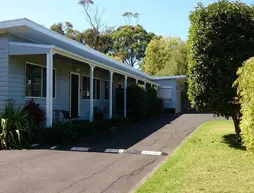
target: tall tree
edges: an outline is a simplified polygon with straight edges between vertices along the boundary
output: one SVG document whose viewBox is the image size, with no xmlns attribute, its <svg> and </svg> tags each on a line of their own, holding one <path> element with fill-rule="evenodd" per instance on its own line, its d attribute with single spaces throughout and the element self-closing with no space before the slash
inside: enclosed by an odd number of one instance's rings
<svg viewBox="0 0 254 193">
<path fill-rule="evenodd" d="M 112 36 L 113 44 L 112 55 L 117 56 L 123 59 L 123 62 L 133 67 L 134 67 L 138 66 L 145 56 L 145 54 L 146 48 L 148 44 L 154 36 L 154 34 L 152 33 L 148 33 L 142 26 L 138 25 L 137 26 L 125 25 L 126 26 L 121 26 L 116 30 L 114 31 Z"/>
<path fill-rule="evenodd" d="M 122 18 L 123 16 L 127 25 L 131 25 L 133 17 L 136 21 L 136 26 L 139 22 L 140 14 L 138 13 L 129 12 L 125 12 L 122 14 Z"/>
<path fill-rule="evenodd" d="M 160 76 L 173 75 L 179 75 L 186 74 L 187 70 L 187 44 L 180 39 L 181 38 L 161 37 L 154 37 L 150 42 L 147 47 L 146 51 L 146 55 L 143 62 L 142 67 L 143 71 L 149 74 L 154 75 Z"/>
<path fill-rule="evenodd" d="M 105 25 L 106 22 L 102 19 L 103 12 L 100 12 L 98 8 L 99 7 L 92 8 L 94 7 L 90 7 L 95 3 L 91 0 L 79 0 L 79 4 L 84 8 L 85 16 L 86 19 L 90 26 L 90 32 L 89 32 L 90 37 L 92 37 L 93 44 L 90 43 L 94 49 L 98 50 L 98 49 L 100 42 L 99 37 L 100 33 Z M 91 32 L 92 30 L 92 33 L 90 33 Z"/>
<path fill-rule="evenodd" d="M 245 60 L 254 55 L 254 13 L 252 7 L 240 2 L 231 2 L 224 0 L 212 4 L 206 7 L 201 4 L 191 13 L 190 18 L 191 24 L 188 45 L 188 69 L 188 93 L 191 103 L 199 109 L 209 110 L 217 115 L 223 116 L 227 118 L 232 117 L 233 121 L 234 121 L 235 131 L 240 139 L 240 132 L 239 123 L 241 115 L 240 110 L 240 106 L 236 99 L 236 88 L 232 87 L 233 82 L 236 80 L 237 76 L 236 74 L 237 70 Z"/>
</svg>

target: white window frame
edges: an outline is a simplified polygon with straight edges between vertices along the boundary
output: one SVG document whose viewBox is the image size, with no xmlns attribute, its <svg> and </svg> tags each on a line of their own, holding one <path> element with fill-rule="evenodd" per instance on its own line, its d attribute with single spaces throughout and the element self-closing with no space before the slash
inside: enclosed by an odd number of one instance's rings
<svg viewBox="0 0 254 193">
<path fill-rule="evenodd" d="M 100 82 L 100 99 L 92 99 L 95 101 L 101 101 L 102 99 L 102 83 L 101 85 L 102 80 L 100 78 L 96 77 L 94 77 L 94 79 L 98 79 Z M 83 77 L 86 77 L 90 79 L 90 76 L 85 74 L 83 74 L 82 77 L 82 88 L 81 86 L 82 90 L 82 95 L 81 100 L 90 100 L 90 98 L 88 99 L 83 99 Z M 93 83 L 94 87 L 95 87 L 95 86 Z"/>
<path fill-rule="evenodd" d="M 43 71 L 42 69 L 45 68 L 47 69 L 48 68 L 44 65 L 39 64 L 30 62 L 25 62 L 24 69 L 25 67 L 24 86 L 24 98 L 30 99 L 34 98 L 32 99 L 46 99 L 46 97 L 43 97 Z M 26 74 L 27 74 L 26 70 L 26 66 L 27 64 L 30 65 L 41 67 L 41 74 L 42 79 L 41 84 L 41 97 L 26 96 Z M 56 76 L 57 78 L 56 69 L 57 68 L 52 68 L 54 72 L 55 70 L 55 88 L 54 86 L 55 92 L 55 97 L 52 98 L 55 99 L 56 99 L 57 95 L 56 84 L 57 86 L 57 81 Z"/>
</svg>

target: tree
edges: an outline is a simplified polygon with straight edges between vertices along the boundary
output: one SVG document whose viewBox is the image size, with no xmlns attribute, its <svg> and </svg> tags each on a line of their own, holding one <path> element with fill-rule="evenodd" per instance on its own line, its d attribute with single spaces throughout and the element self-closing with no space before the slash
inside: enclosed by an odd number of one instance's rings
<svg viewBox="0 0 254 193">
<path fill-rule="evenodd" d="M 123 58 L 123 62 L 133 67 L 140 64 L 140 63 L 145 56 L 146 47 L 153 37 L 155 35 L 152 33 L 148 33 L 142 26 L 138 25 L 136 26 L 127 25 L 123 26 L 120 26 L 118 29 L 114 31 L 112 35 L 113 45 L 112 54 L 113 56 L 117 56 L 121 58 Z"/>
<path fill-rule="evenodd" d="M 209 110 L 219 116 L 223 116 L 227 118 L 232 117 L 237 135 L 240 140 L 240 132 L 239 123 L 241 115 L 240 110 L 240 106 L 236 98 L 236 88 L 231 87 L 237 77 L 236 73 L 238 68 L 242 65 L 243 61 L 254 55 L 254 23 L 253 19 L 254 13 L 252 7 L 240 2 L 231 2 L 223 0 L 212 4 L 205 7 L 201 4 L 191 13 L 190 18 L 191 24 L 188 42 L 188 93 L 191 103 L 199 109 Z"/>
<path fill-rule="evenodd" d="M 50 29 L 59 33 L 68 37 L 81 43 L 84 43 L 85 41 L 84 37 L 85 39 L 84 33 L 80 32 L 81 31 L 75 30 L 73 29 L 73 25 L 69 22 L 65 22 L 65 24 L 61 23 L 57 23 L 52 25 Z"/>
<path fill-rule="evenodd" d="M 65 35 L 65 33 L 63 29 L 63 24 L 59 22 L 59 23 L 54 24 L 49 28 L 52 30 L 60 34 Z"/>
<path fill-rule="evenodd" d="M 154 37 L 150 42 L 147 47 L 146 51 L 146 55 L 143 62 L 142 67 L 143 71 L 149 74 L 153 75 L 162 76 L 175 75 L 179 75 L 186 74 L 187 70 L 187 47 L 186 43 L 181 40 L 180 38 L 162 37 Z"/>
<path fill-rule="evenodd" d="M 136 26 L 138 24 L 140 15 L 139 13 L 125 12 L 122 14 L 122 17 L 124 17 L 126 24 L 131 25 L 133 17 L 135 20 L 136 18 Z"/>
<path fill-rule="evenodd" d="M 101 14 L 99 10 L 97 7 L 93 9 L 90 7 L 95 3 L 91 0 L 79 0 L 79 4 L 84 8 L 85 16 L 86 19 L 90 26 L 90 30 L 89 35 L 92 38 L 92 42 L 94 42 L 89 44 L 93 46 L 91 48 L 98 50 L 99 44 L 100 44 L 99 37 L 100 33 L 105 25 L 106 22 L 102 20 L 102 15 L 103 15 L 102 11 Z M 91 39 L 89 40 L 90 42 L 91 40 Z M 92 30 L 92 33 L 90 33 L 91 32 Z"/>
<path fill-rule="evenodd" d="M 92 48 L 96 47 L 96 51 L 97 50 L 101 52 L 106 54 L 111 52 L 113 45 L 112 36 L 112 32 L 113 34 L 114 29 L 113 27 L 104 28 L 106 29 L 98 33 L 99 34 L 97 38 L 96 45 L 94 43 L 94 35 L 95 37 L 94 30 L 92 29 L 87 29 L 84 33 L 84 38 L 87 45 Z"/>
</svg>

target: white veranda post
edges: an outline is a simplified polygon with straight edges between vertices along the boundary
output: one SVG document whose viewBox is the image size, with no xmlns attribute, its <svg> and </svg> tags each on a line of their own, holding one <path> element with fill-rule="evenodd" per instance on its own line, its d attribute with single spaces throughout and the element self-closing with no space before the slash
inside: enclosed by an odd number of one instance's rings
<svg viewBox="0 0 254 193">
<path fill-rule="evenodd" d="M 47 61 L 46 65 L 47 69 L 46 76 L 47 74 L 46 87 L 46 125 L 47 127 L 51 127 L 52 126 L 53 118 L 53 54 L 51 49 L 50 51 L 47 55 Z"/>
<path fill-rule="evenodd" d="M 94 74 L 94 70 L 95 66 L 91 64 L 90 67 L 90 122 L 93 122 L 93 118 L 94 117 L 93 114 L 94 116 L 93 108 L 94 110 L 93 103 L 93 84 Z"/>
<path fill-rule="evenodd" d="M 115 72 L 110 71 L 110 75 L 109 88 L 109 119 L 113 118 L 112 117 L 112 113 L 113 103 L 112 95 L 113 96 L 112 94 L 113 90 L 113 73 Z"/>
<path fill-rule="evenodd" d="M 127 81 L 128 77 L 126 76 L 125 75 L 124 86 L 124 117 L 127 117 Z"/>
</svg>

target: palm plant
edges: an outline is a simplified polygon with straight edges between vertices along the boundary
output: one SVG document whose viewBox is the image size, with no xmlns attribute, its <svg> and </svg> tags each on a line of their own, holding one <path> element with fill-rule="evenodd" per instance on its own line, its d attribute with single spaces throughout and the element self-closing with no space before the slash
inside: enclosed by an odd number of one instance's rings
<svg viewBox="0 0 254 193">
<path fill-rule="evenodd" d="M 16 107 L 15 102 L 12 100 L 8 100 L 5 105 L 5 107 L 4 111 L 0 116 L 1 123 L 0 128 L 0 130 L 1 148 L 5 149 L 16 148 L 22 148 L 23 145 L 28 143 L 24 136 L 29 136 L 27 137 L 31 138 L 29 127 L 29 123 L 27 118 L 27 114 L 23 111 L 21 110 L 21 106 Z"/>
</svg>

